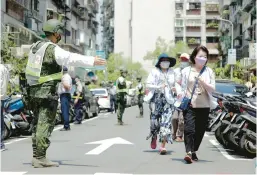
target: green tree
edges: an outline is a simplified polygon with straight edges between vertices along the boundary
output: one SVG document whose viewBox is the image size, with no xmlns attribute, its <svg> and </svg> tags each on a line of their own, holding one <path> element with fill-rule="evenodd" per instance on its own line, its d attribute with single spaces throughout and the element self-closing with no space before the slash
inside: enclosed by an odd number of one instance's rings
<svg viewBox="0 0 257 175">
<path fill-rule="evenodd" d="M 15 78 L 17 76 L 21 73 L 25 71 L 26 66 L 28 57 L 27 55 L 22 56 L 24 57 L 18 58 L 11 52 L 11 48 L 15 48 L 16 47 L 15 43 L 11 40 L 10 40 L 6 37 L 4 38 L 3 38 L 1 42 L 2 46 L 1 53 L 1 57 L 4 63 L 5 64 L 9 64 L 11 65 L 11 69 L 10 72 L 11 78 Z"/>
<path fill-rule="evenodd" d="M 180 41 L 176 42 L 175 46 L 171 41 L 164 41 L 166 40 L 158 36 L 158 38 L 155 45 L 155 50 L 152 51 L 148 51 L 147 53 L 144 57 L 145 60 L 153 60 L 153 64 L 155 64 L 159 55 L 162 53 L 167 53 L 168 55 L 176 58 L 179 54 L 184 53 L 189 53 L 189 49 L 190 50 L 186 42 Z M 177 66 L 179 63 L 179 59 L 177 62 Z"/>
</svg>

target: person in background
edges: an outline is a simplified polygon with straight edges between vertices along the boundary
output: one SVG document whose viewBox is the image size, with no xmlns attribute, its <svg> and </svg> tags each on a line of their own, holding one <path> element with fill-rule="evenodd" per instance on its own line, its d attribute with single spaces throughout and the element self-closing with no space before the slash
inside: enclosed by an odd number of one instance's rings
<svg viewBox="0 0 257 175">
<path fill-rule="evenodd" d="M 77 75 L 75 78 L 76 86 L 76 90 L 73 97 L 74 99 L 74 104 L 75 116 L 75 120 L 74 124 L 81 124 L 82 121 L 83 109 L 82 105 L 83 101 L 83 87 L 79 77 Z"/>
<path fill-rule="evenodd" d="M 4 118 L 3 114 L 4 100 L 6 98 L 7 94 L 8 84 L 10 76 L 9 78 L 9 72 L 7 68 L 1 63 L 3 63 L 1 59 L 0 70 L 0 88 L 1 98 L 0 96 L 1 100 L 1 151 L 4 151 L 5 150 L 4 137 Z"/>
<path fill-rule="evenodd" d="M 121 67 L 120 72 L 121 76 L 117 79 L 116 83 L 117 89 L 117 101 L 118 109 L 117 113 L 118 125 L 123 125 L 123 115 L 125 111 L 126 105 L 126 96 L 128 93 L 127 85 L 126 80 L 127 73 L 128 73 L 126 69 L 122 68 Z"/>
<path fill-rule="evenodd" d="M 63 128 L 59 131 L 69 131 L 70 129 L 69 118 L 69 114 L 71 99 L 71 93 L 72 83 L 72 79 L 68 72 L 68 68 L 64 66 L 63 69 L 63 74 L 60 85 L 59 84 L 59 89 L 58 89 L 60 97 L 61 107 L 62 114 L 64 121 L 64 128 Z"/>
<path fill-rule="evenodd" d="M 140 76 L 137 77 L 138 84 L 136 88 L 137 89 L 138 101 L 138 105 L 140 113 L 138 117 L 141 117 L 142 119 L 143 115 L 143 103 L 144 89 L 143 85 L 141 81 L 142 81 L 142 77 Z"/>
<path fill-rule="evenodd" d="M 173 115 L 172 120 L 172 125 L 173 131 L 172 129 L 173 140 L 177 141 L 178 142 L 183 142 L 184 124 L 183 112 L 177 108 L 176 108 Z M 176 81 L 180 86 L 181 84 L 181 73 L 184 68 L 190 66 L 189 59 L 189 55 L 186 53 L 182 53 L 180 57 L 180 65 L 178 68 L 174 69 L 176 80 Z"/>
<path fill-rule="evenodd" d="M 182 82 L 181 86 L 184 91 L 181 92 L 180 96 L 186 95 L 189 99 L 190 98 L 195 85 L 196 89 L 193 95 L 189 109 L 183 112 L 184 118 L 184 140 L 186 151 L 186 155 L 183 159 L 188 163 L 192 163 L 194 159 L 194 161 L 198 161 L 198 156 L 197 158 L 196 152 L 199 148 L 203 138 L 208 121 L 208 117 L 209 115 L 210 109 L 214 109 L 217 105 L 213 99 L 212 94 L 215 90 L 215 76 L 214 71 L 210 68 L 206 66 L 209 57 L 209 53 L 208 49 L 204 46 L 197 46 L 193 51 L 190 57 L 191 64 L 193 65 L 182 70 Z"/>
<path fill-rule="evenodd" d="M 113 82 L 110 81 L 109 83 L 110 85 L 109 91 L 110 97 L 110 102 L 111 112 L 114 113 L 116 112 L 116 88 L 113 83 Z"/>
<path fill-rule="evenodd" d="M 172 68 L 176 63 L 176 59 L 168 56 L 167 54 L 163 53 L 158 58 L 158 60 L 155 66 L 156 68 L 152 70 L 148 77 L 146 81 L 146 87 L 150 90 L 148 94 L 143 101 L 150 102 L 151 116 L 151 124 L 150 128 L 151 132 L 150 136 L 152 137 L 151 142 L 151 148 L 156 150 L 157 144 L 157 137 L 159 133 L 159 142 L 161 142 L 160 153 L 161 155 L 166 154 L 166 143 L 172 143 L 171 129 L 172 125 L 171 122 L 174 109 L 173 105 L 175 101 L 175 97 L 174 97 L 173 93 L 176 93 L 176 86 L 180 86 L 175 82 L 175 74 Z"/>
</svg>

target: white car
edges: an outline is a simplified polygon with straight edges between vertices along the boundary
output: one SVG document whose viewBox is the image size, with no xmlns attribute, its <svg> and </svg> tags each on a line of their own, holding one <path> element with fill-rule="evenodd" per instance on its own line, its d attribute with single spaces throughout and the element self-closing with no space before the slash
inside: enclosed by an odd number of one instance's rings
<svg viewBox="0 0 257 175">
<path fill-rule="evenodd" d="M 109 113 L 111 109 L 110 104 L 110 95 L 108 93 L 107 89 L 103 88 L 99 88 L 97 89 L 90 89 L 90 90 L 95 97 L 98 97 L 98 102 L 100 111 L 101 110 L 108 110 Z"/>
</svg>

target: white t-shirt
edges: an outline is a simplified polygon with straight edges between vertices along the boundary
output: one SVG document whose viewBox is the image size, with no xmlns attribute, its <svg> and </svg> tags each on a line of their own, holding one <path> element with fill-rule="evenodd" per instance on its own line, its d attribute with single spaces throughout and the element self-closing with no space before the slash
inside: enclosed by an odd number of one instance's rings
<svg viewBox="0 0 257 175">
<path fill-rule="evenodd" d="M 1 95 L 0 97 L 1 99 L 5 97 L 7 95 L 7 91 L 9 79 L 10 78 L 9 76 L 9 72 L 7 68 L 2 64 L 0 64 L 0 91 Z"/>
<path fill-rule="evenodd" d="M 69 84 L 71 88 L 72 86 L 72 80 L 71 76 L 67 73 L 65 73 L 62 77 L 58 92 L 59 92 L 59 94 L 67 93 L 71 93 L 71 90 L 66 90 L 63 85 L 65 83 Z"/>
</svg>

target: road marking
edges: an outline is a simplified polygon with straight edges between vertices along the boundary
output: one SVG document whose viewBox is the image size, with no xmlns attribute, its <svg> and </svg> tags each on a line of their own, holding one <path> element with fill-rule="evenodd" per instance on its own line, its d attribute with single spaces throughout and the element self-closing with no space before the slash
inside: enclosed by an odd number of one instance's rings
<svg viewBox="0 0 257 175">
<path fill-rule="evenodd" d="M 132 174 L 118 173 L 117 173 L 96 173 L 93 175 L 134 175 Z"/>
<path fill-rule="evenodd" d="M 26 172 L 2 172 L 1 170 L 1 175 L 22 175 L 28 173 Z"/>
<path fill-rule="evenodd" d="M 107 139 L 94 142 L 86 143 L 84 144 L 99 144 L 101 145 L 97 147 L 85 154 L 88 155 L 98 155 L 105 151 L 106 150 L 110 147 L 115 144 L 127 144 L 132 145 L 134 144 L 130 142 L 119 137 L 114 138 L 108 139 Z"/>
<path fill-rule="evenodd" d="M 19 138 L 15 139 L 5 142 L 6 145 L 18 142 L 31 138 L 31 136 L 29 136 L 25 138 Z M 82 121 L 82 124 L 88 122 L 95 120 L 101 117 L 101 115 L 100 114 L 99 116 L 92 118 Z M 54 129 L 53 131 L 56 131 L 61 129 L 64 127 L 62 125 L 58 126 L 58 124 Z M 70 124 L 71 126 L 75 124 L 73 123 Z"/>
<path fill-rule="evenodd" d="M 209 140 L 211 143 L 212 144 L 220 151 L 223 156 L 229 160 L 234 160 L 247 161 L 251 161 L 254 159 L 250 159 L 238 158 L 234 158 L 233 156 L 229 155 L 227 151 L 217 142 L 219 141 L 213 140 Z"/>
</svg>

